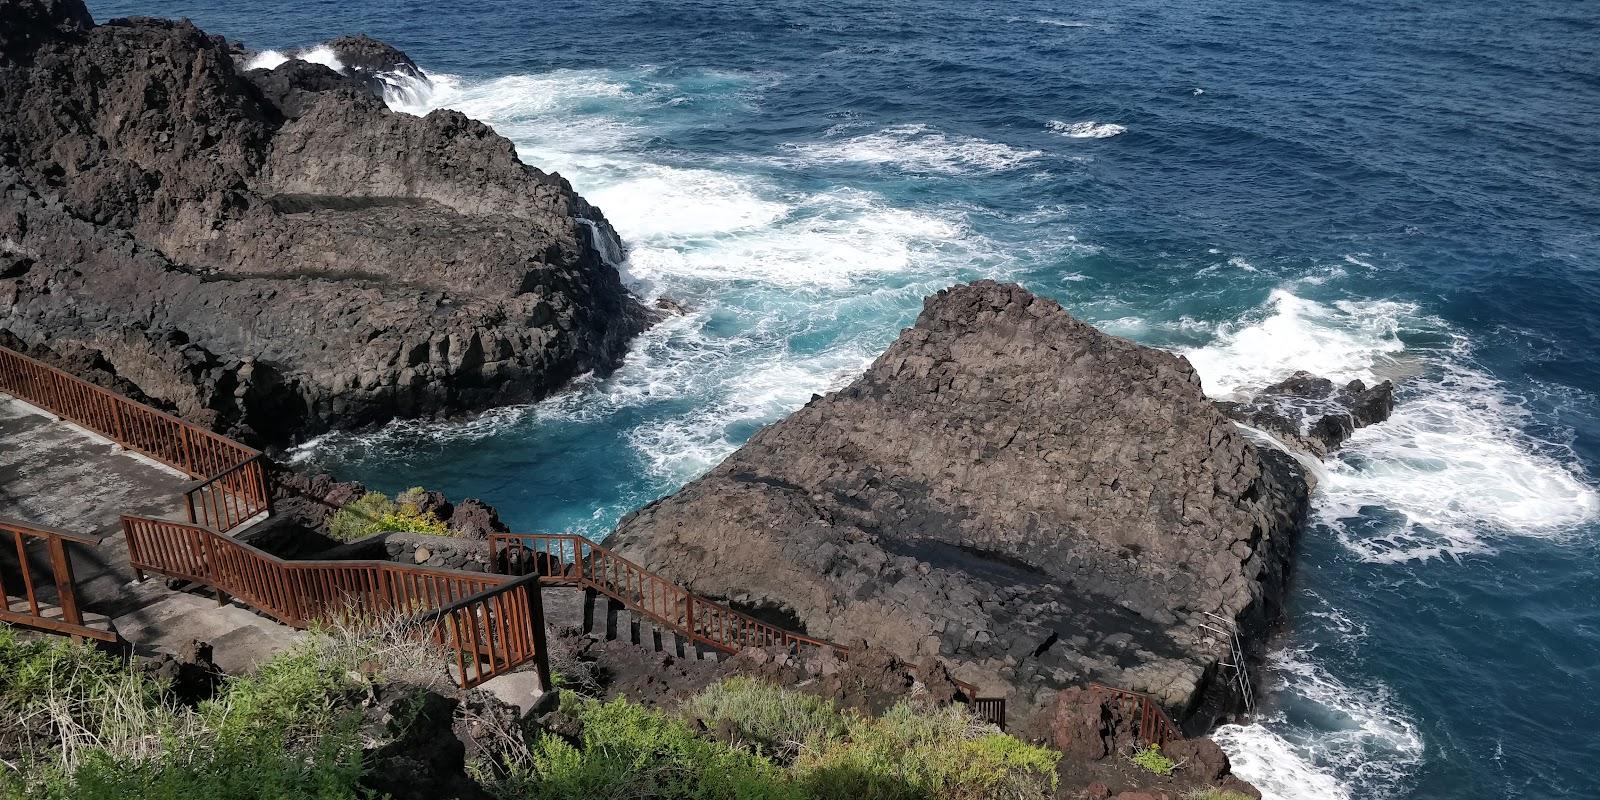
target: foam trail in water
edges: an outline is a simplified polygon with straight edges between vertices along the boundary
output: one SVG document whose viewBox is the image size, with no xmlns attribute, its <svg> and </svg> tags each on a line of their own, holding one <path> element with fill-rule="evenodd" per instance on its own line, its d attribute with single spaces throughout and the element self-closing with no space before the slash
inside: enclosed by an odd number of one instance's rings
<svg viewBox="0 0 1600 800">
<path fill-rule="evenodd" d="M 1392 795 L 1423 760 L 1424 744 L 1414 724 L 1384 685 L 1356 688 L 1334 677 L 1314 659 L 1312 649 L 1281 650 L 1269 656 L 1269 664 L 1279 684 L 1269 702 L 1278 708 L 1258 723 L 1225 725 L 1212 735 L 1230 756 L 1234 772 L 1263 791 L 1264 800 L 1351 800 Z"/>
<path fill-rule="evenodd" d="M 1359 430 L 1321 473 L 1315 515 L 1332 527 L 1346 547 L 1369 561 L 1393 561 L 1487 551 L 1492 536 L 1559 536 L 1600 515 L 1600 494 L 1571 466 L 1577 462 L 1565 448 L 1526 435 L 1527 412 L 1520 399 L 1509 395 L 1500 382 L 1470 364 L 1466 341 L 1437 319 L 1421 315 L 1414 304 L 1353 299 L 1321 304 L 1281 288 L 1272 292 L 1266 308 L 1243 322 L 1222 326 L 1212 344 L 1185 351 L 1212 396 L 1247 394 L 1302 369 L 1339 381 L 1396 378 L 1401 391 L 1394 416 L 1386 423 Z M 1440 343 L 1407 349 L 1406 337 Z"/>
<path fill-rule="evenodd" d="M 1044 155 L 1041 151 L 1023 149 L 974 137 L 949 135 L 922 124 L 895 125 L 872 133 L 839 140 L 799 145 L 792 148 L 807 160 L 820 163 L 849 162 L 892 165 L 907 171 L 955 174 L 970 172 L 991 172 L 1013 168 Z"/>
<path fill-rule="evenodd" d="M 1126 126 L 1114 123 L 1099 123 L 1095 121 L 1087 121 L 1072 123 L 1057 120 L 1049 122 L 1048 129 L 1065 137 L 1072 138 L 1101 139 L 1114 137 L 1126 132 Z"/>
</svg>

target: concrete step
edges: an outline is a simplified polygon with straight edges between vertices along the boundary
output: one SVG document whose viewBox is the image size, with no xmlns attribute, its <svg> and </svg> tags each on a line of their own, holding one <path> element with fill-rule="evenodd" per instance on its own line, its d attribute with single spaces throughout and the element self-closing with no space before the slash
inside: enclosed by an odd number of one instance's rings
<svg viewBox="0 0 1600 800">
<path fill-rule="evenodd" d="M 253 671 L 277 652 L 299 642 L 306 634 L 261 616 L 246 607 L 234 604 L 218 605 L 215 600 L 197 595 L 168 591 L 161 587 L 163 595 L 111 621 L 116 630 L 142 653 L 179 653 L 190 640 L 198 639 L 213 644 L 216 664 L 229 674 L 241 674 Z M 161 582 L 149 581 L 144 586 L 153 586 Z"/>
<path fill-rule="evenodd" d="M 64 610 L 58 606 L 40 600 L 37 613 L 26 598 L 8 596 L 4 598 L 6 602 L 6 610 L 12 613 L 41 619 L 47 622 L 65 623 Z M 115 632 L 112 622 L 107 616 L 90 612 L 80 611 L 83 626 L 97 631 L 101 631 L 114 636 Z M 20 622 L 24 627 L 27 622 Z"/>
</svg>

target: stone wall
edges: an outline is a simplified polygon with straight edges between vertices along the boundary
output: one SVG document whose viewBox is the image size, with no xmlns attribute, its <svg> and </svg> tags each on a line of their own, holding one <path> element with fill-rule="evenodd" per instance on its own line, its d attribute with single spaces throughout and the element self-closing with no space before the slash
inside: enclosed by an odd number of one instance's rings
<svg viewBox="0 0 1600 800">
<path fill-rule="evenodd" d="M 490 555 L 488 542 L 481 540 L 399 532 L 377 534 L 364 541 L 371 549 L 372 555 L 368 557 L 421 566 L 480 572 L 489 571 Z"/>
</svg>

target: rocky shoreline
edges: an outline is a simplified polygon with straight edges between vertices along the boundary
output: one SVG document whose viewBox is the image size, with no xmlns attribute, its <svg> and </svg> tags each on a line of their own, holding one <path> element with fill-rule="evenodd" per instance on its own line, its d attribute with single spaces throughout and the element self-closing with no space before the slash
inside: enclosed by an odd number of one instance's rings
<svg viewBox="0 0 1600 800">
<path fill-rule="evenodd" d="M 1106 335 L 1020 287 L 980 281 L 931 296 L 918 320 L 856 381 L 766 428 L 711 472 L 623 520 L 612 541 L 621 551 L 693 589 L 828 639 L 872 641 L 905 658 L 937 656 L 951 661 L 958 677 L 1008 697 L 1017 720 L 1047 712 L 1057 691 L 1094 682 L 1152 693 L 1193 733 L 1202 733 L 1246 705 L 1231 647 L 1235 628 L 1249 663 L 1259 664 L 1282 609 L 1312 485 L 1305 469 L 1287 452 L 1254 444 L 1222 411 L 1227 410 L 1283 430 L 1333 428 L 1341 401 L 1356 404 L 1349 427 L 1387 417 L 1393 387 L 1349 387 L 1340 394 L 1310 378 L 1274 389 L 1280 395 L 1315 395 L 1321 415 L 1296 416 L 1245 403 L 1220 408 L 1207 398 L 1193 369 L 1179 356 Z"/>
<path fill-rule="evenodd" d="M 77 0 L 21 0 L 0 5 L 0 344 L 256 445 L 279 446 L 331 429 L 467 412 L 545 397 L 579 374 L 615 369 L 633 337 L 660 315 L 627 292 L 617 269 L 626 249 L 611 225 L 560 176 L 520 163 L 509 141 L 455 111 L 417 117 L 390 111 L 382 97 L 428 79 L 403 52 L 363 36 L 331 41 L 344 71 L 290 58 L 271 69 L 248 69 L 248 53 L 187 23 L 134 18 L 97 25 Z M 1184 358 L 1107 335 L 1018 286 L 979 280 L 929 297 L 919 318 L 860 378 L 767 427 L 710 472 L 622 520 L 610 543 L 651 570 L 775 623 L 839 642 L 872 644 L 873 660 L 850 666 L 925 686 L 933 665 L 1008 701 L 1019 734 L 1056 745 L 1083 767 L 1074 780 L 1128 782 L 1095 765 L 1130 742 L 1131 734 L 1084 685 L 1096 682 L 1153 694 L 1189 734 L 1202 734 L 1241 710 L 1258 666 L 1282 614 L 1314 479 L 1303 460 L 1327 457 L 1357 429 L 1389 417 L 1393 385 L 1337 384 L 1304 372 L 1243 398 L 1210 398 Z M 285 557 L 361 555 L 467 569 L 490 569 L 477 540 L 506 527 L 487 503 L 428 495 L 427 506 L 458 540 L 392 537 L 340 549 L 323 536 L 329 514 L 365 493 L 360 485 L 282 470 L 276 517 L 249 537 Z M 777 654 L 746 653 L 731 669 L 801 684 L 829 677 Z M 1235 787 L 1215 745 L 1192 745 L 1210 784 Z M 656 695 L 673 687 L 640 679 Z"/>
<path fill-rule="evenodd" d="M 399 417 L 447 415 L 544 397 L 581 373 L 615 368 L 631 339 L 656 316 L 625 290 L 615 266 L 625 250 L 614 229 L 562 178 L 519 162 L 511 142 L 458 112 L 439 111 L 420 118 L 390 111 L 380 98 L 383 74 L 417 67 L 395 49 L 358 36 L 335 41 L 352 75 L 293 59 L 272 70 L 243 70 L 239 49 L 186 23 L 139 18 L 95 24 L 75 0 L 29 0 L 0 5 L 0 337 L 4 343 L 254 444 L 282 444 L 336 427 L 360 427 Z"/>
</svg>

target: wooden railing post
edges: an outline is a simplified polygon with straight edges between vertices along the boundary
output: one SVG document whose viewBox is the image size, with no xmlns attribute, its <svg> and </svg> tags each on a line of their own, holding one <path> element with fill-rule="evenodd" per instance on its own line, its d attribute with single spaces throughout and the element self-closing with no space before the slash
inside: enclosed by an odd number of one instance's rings
<svg viewBox="0 0 1600 800">
<path fill-rule="evenodd" d="M 83 619 L 76 599 L 74 573 L 70 558 L 65 549 L 65 542 L 58 538 L 50 538 L 48 542 L 59 605 L 62 610 L 63 620 L 72 625 L 81 626 Z"/>
<path fill-rule="evenodd" d="M 526 586 L 527 598 L 527 623 L 532 629 L 532 642 L 535 651 L 533 657 L 538 685 L 541 692 L 550 692 L 553 688 L 549 665 L 549 651 L 547 646 L 542 598 L 542 580 L 536 579 Z"/>
</svg>

